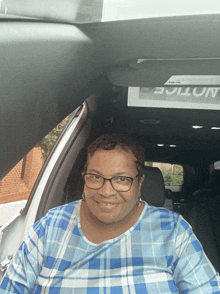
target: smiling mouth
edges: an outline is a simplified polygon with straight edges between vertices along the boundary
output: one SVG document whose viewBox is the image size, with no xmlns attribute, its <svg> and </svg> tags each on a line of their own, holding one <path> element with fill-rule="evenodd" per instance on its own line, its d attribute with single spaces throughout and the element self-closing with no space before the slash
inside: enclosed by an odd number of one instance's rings
<svg viewBox="0 0 220 294">
<path fill-rule="evenodd" d="M 108 208 L 112 207 L 112 208 L 120 203 L 110 203 L 98 202 L 96 203 L 102 207 L 110 207 Z"/>
<path fill-rule="evenodd" d="M 116 205 L 115 203 L 98 203 L 101 205 L 105 206 L 109 206 Z"/>
</svg>

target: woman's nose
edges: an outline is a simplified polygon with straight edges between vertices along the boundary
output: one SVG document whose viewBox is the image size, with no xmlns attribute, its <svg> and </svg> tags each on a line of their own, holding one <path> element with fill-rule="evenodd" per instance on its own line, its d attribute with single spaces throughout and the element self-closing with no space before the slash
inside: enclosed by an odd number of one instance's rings
<svg viewBox="0 0 220 294">
<path fill-rule="evenodd" d="M 104 185 L 99 189 L 99 193 L 103 195 L 104 196 L 108 196 L 115 195 L 117 193 L 112 186 L 111 181 L 109 180 L 105 180 Z"/>
</svg>

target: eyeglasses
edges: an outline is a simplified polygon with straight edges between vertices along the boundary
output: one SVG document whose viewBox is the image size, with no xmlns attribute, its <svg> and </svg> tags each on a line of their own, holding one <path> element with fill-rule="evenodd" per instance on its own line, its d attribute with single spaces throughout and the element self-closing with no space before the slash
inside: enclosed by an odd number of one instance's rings
<svg viewBox="0 0 220 294">
<path fill-rule="evenodd" d="M 109 180 L 114 190 L 118 192 L 126 192 L 130 190 L 134 180 L 140 175 L 138 174 L 134 177 L 119 176 L 113 177 L 109 179 L 103 177 L 99 175 L 90 173 L 86 173 L 88 174 L 82 174 L 86 186 L 91 189 L 98 190 L 102 188 L 106 180 Z"/>
</svg>

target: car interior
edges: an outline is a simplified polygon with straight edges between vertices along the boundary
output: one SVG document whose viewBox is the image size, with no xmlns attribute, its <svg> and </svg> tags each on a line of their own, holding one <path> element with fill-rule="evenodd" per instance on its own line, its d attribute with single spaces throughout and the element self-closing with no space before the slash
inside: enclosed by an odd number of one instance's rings
<svg viewBox="0 0 220 294">
<path fill-rule="evenodd" d="M 142 189 L 143 198 L 148 204 L 164 208 L 165 198 L 172 198 L 172 210 L 182 215 L 191 225 L 195 233 L 201 242 L 206 253 L 217 270 L 220 266 L 219 249 L 219 170 L 215 170 L 209 175 L 209 167 L 213 161 L 218 159 L 219 151 L 214 149 L 196 148 L 184 148 L 180 144 L 177 138 L 169 137 L 170 142 L 179 146 L 174 149 L 169 147 L 162 148 L 157 146 L 157 140 L 162 138 L 159 132 L 165 132 L 169 127 L 172 136 L 173 132 L 172 128 L 181 128 L 181 125 L 171 124 L 174 116 L 179 117 L 184 121 L 184 116 L 189 115 L 189 112 L 185 110 L 161 110 L 136 108 L 131 109 L 126 106 L 127 94 L 126 89 L 121 89 L 121 98 L 118 91 L 116 97 L 113 90 L 112 92 L 113 97 L 109 103 L 101 102 L 94 95 L 86 100 L 87 108 L 87 120 L 84 126 L 85 130 L 81 130 L 81 145 L 77 142 L 68 152 L 64 161 L 69 162 L 74 153 L 78 152 L 78 155 L 73 165 L 63 163 L 63 172 L 60 167 L 52 186 L 43 195 L 36 220 L 40 219 L 49 209 L 70 202 L 77 200 L 82 198 L 83 184 L 83 180 L 81 175 L 86 156 L 86 146 L 101 134 L 112 133 L 119 133 L 126 134 L 133 137 L 145 146 L 146 157 L 146 161 L 165 162 L 179 164 L 183 166 L 184 174 L 183 184 L 180 191 L 173 192 L 165 186 L 161 171 L 156 167 L 146 167 L 144 183 Z M 161 118 L 162 126 L 160 127 L 147 123 L 142 123 L 143 119 L 149 117 L 153 120 Z M 189 116 L 187 120 L 188 130 L 184 136 L 188 136 L 190 141 L 190 125 Z M 197 115 L 207 117 L 203 112 L 198 111 Z M 166 125 L 167 119 L 171 123 Z"/>
<path fill-rule="evenodd" d="M 143 199 L 153 206 L 164 207 L 165 199 L 171 199 L 173 211 L 181 214 L 189 222 L 216 270 L 220 272 L 220 170 L 213 165 L 220 160 L 220 133 L 219 104 L 220 94 L 218 97 L 220 65 L 219 61 L 220 35 L 219 25 L 220 19 L 219 15 L 202 15 L 197 16 L 165 17 L 95 23 L 74 23 L 31 19 L 3 18 L 0 23 L 1 41 L 0 48 L 1 52 L 0 67 L 2 69 L 0 109 L 0 132 L 2 140 L 0 146 L 0 180 L 4 177 L 40 140 L 71 112 L 78 108 L 73 118 L 69 121 L 41 171 L 25 207 L 21 212 L 22 217 L 27 214 L 44 171 L 64 134 L 68 129 L 73 119 L 83 113 L 78 124 L 61 153 L 55 165 L 40 199 L 35 221 L 39 220 L 49 209 L 81 198 L 83 186 L 81 173 L 86 155 L 86 147 L 100 135 L 110 133 L 120 133 L 134 137 L 145 147 L 146 162 L 158 162 L 181 165 L 183 169 L 183 183 L 179 191 L 173 191 L 165 186 L 161 173 L 157 167 L 146 167 L 146 177 L 142 190 Z M 155 98 L 147 107 L 144 97 L 141 105 L 129 104 L 130 88 L 142 88 L 149 92 L 167 89 L 168 93 L 181 88 L 175 97 L 186 97 L 180 93 L 197 88 L 195 99 L 201 97 L 201 91 L 208 100 L 208 89 L 211 96 L 216 98 L 211 107 L 198 105 L 182 99 L 181 106 L 168 99 L 163 104 Z M 173 76 L 189 77 L 192 82 L 174 82 Z M 214 81 L 203 78 L 204 76 L 215 77 Z"/>
</svg>

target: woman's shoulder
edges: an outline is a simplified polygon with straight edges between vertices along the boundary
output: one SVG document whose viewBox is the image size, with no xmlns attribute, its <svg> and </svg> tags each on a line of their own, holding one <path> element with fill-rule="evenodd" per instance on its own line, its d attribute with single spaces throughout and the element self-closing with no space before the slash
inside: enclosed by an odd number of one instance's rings
<svg viewBox="0 0 220 294">
<path fill-rule="evenodd" d="M 73 217 L 73 216 L 77 216 L 79 213 L 81 204 L 81 200 L 77 200 L 79 201 L 75 201 L 65 204 L 64 205 L 53 208 L 52 209 L 48 211 L 47 215 L 51 217 L 61 217 L 69 219 Z"/>
<path fill-rule="evenodd" d="M 188 223 L 181 215 L 177 213 L 162 207 L 156 207 L 149 205 L 147 205 L 147 207 L 143 216 L 140 223 L 140 229 L 144 231 L 152 231 L 156 234 L 157 233 L 165 232 L 162 234 L 168 235 L 168 237 L 170 233 L 180 235 L 187 230 L 190 234 L 191 227 Z"/>
<path fill-rule="evenodd" d="M 152 206 L 148 204 L 144 214 L 143 219 L 146 219 L 146 217 L 149 221 L 149 217 L 151 220 L 155 220 L 157 219 L 161 221 L 179 222 L 185 219 L 179 214 L 168 209 L 162 207 L 158 207 Z"/>
<path fill-rule="evenodd" d="M 48 212 L 48 214 L 51 214 L 59 212 L 66 212 L 73 213 L 75 209 L 79 209 L 81 204 L 81 201 L 83 200 L 79 200 L 75 201 L 68 203 L 65 204 L 51 209 Z"/>
<path fill-rule="evenodd" d="M 74 221 L 74 218 L 76 221 L 79 215 L 81 203 L 81 200 L 77 200 L 79 201 L 74 201 L 70 203 L 65 204 L 51 209 L 33 226 L 35 227 L 39 226 L 48 227 L 56 227 L 60 228 L 67 227 L 70 221 Z"/>
</svg>

